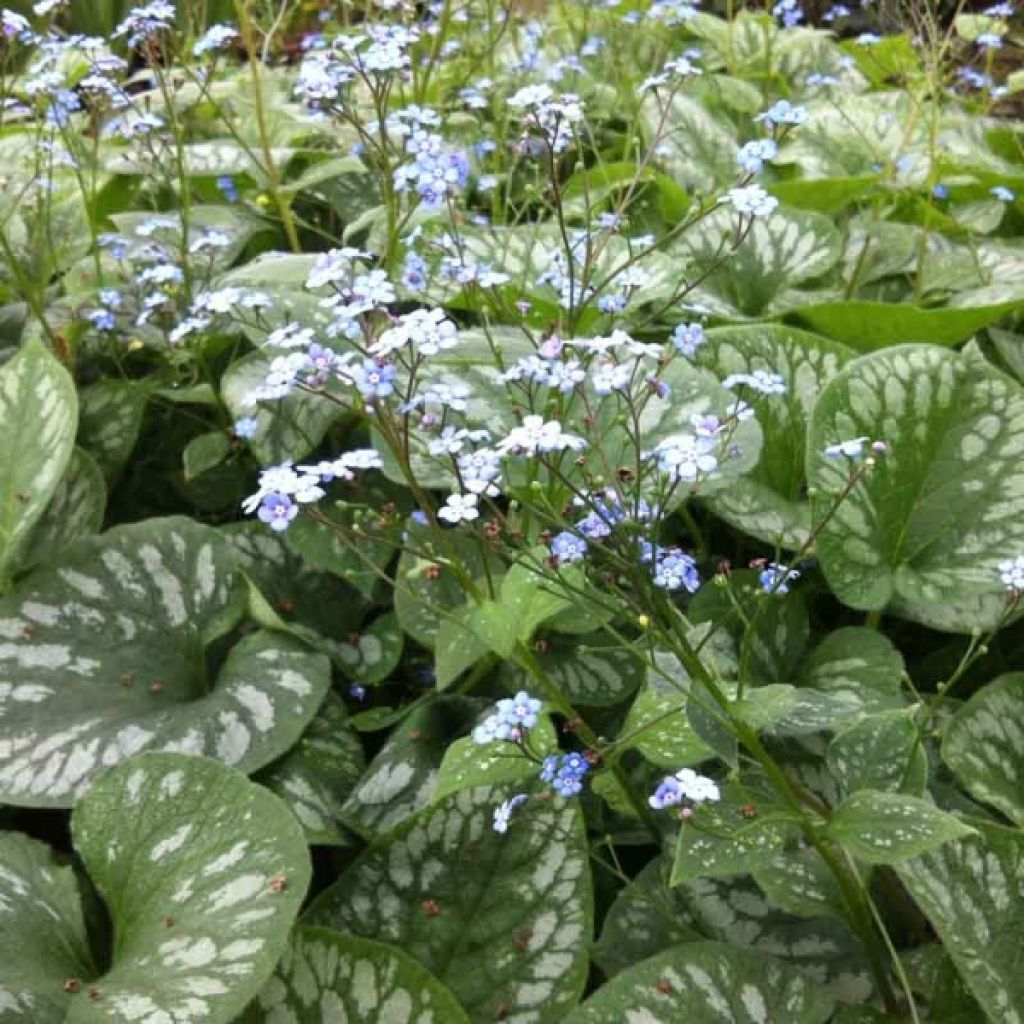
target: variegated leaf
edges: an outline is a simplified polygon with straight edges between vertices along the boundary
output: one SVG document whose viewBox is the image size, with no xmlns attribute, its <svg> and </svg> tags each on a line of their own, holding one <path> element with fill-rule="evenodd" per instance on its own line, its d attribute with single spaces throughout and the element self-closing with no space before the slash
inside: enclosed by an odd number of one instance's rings
<svg viewBox="0 0 1024 1024">
<path fill-rule="evenodd" d="M 841 245 L 839 233 L 828 217 L 809 211 L 779 208 L 768 216 L 754 219 L 739 245 L 731 245 L 730 238 L 735 235 L 737 218 L 731 209 L 724 205 L 699 221 L 683 235 L 672 251 L 687 264 L 686 278 L 702 282 L 687 298 L 716 315 L 736 319 L 757 318 L 778 314 L 806 302 L 808 296 L 795 290 L 798 286 L 826 275 L 838 262 Z"/>
<path fill-rule="evenodd" d="M 290 807 L 302 825 L 310 845 L 345 844 L 349 837 L 342 823 L 342 807 L 365 769 L 365 757 L 360 738 L 349 725 L 344 705 L 340 698 L 329 694 L 323 706 L 294 746 L 282 757 L 259 772 L 255 779 L 280 796 Z"/>
<path fill-rule="evenodd" d="M 789 965 L 766 955 L 717 943 L 686 943 L 664 952 L 622 972 L 595 992 L 587 1001 L 566 1019 L 566 1024 L 678 1024 L 683 1021 L 720 1021 L 724 1024 L 766 1024 L 777 1021 L 792 1024 L 821 1024 L 830 1018 L 833 1002 L 819 987 Z"/>
<path fill-rule="evenodd" d="M 78 885 L 72 866 L 62 863 L 46 845 L 12 831 L 0 833 L 0 1022 L 11 1024 L 32 1020 L 33 1024 L 62 1024 L 70 1001 L 64 983 L 70 979 L 93 978 L 97 972 L 88 941 Z"/>
<path fill-rule="evenodd" d="M 796 549 L 806 543 L 810 528 L 810 508 L 806 498 L 805 462 L 807 423 L 821 389 L 852 355 L 845 347 L 797 329 L 771 324 L 721 328 L 708 331 L 706 344 L 699 349 L 694 360 L 723 379 L 731 374 L 769 371 L 783 375 L 788 391 L 782 396 L 745 393 L 743 397 L 754 407 L 763 435 L 761 458 L 755 468 L 707 500 L 712 510 L 732 525 L 766 542 Z"/>
<path fill-rule="evenodd" d="M 35 806 L 71 806 L 96 774 L 144 748 L 210 755 L 251 772 L 286 752 L 313 717 L 329 685 L 328 660 L 286 634 L 263 630 L 246 636 L 211 666 L 206 663 L 211 646 L 239 622 L 244 600 L 231 551 L 217 532 L 180 517 L 125 526 L 79 543 L 56 567 L 37 570 L 13 593 L 0 600 L 0 670 L 0 799 L 8 803 Z"/>
<path fill-rule="evenodd" d="M 904 346 L 863 357 L 848 364 L 824 391 L 815 410 L 809 435 L 808 466 L 814 521 L 821 529 L 816 546 L 829 586 L 844 603 L 860 609 L 889 610 L 938 629 L 964 632 L 992 627 L 1004 611 L 1005 600 L 997 566 L 1009 553 L 1024 549 L 1024 518 L 1017 514 L 1024 490 L 1024 389 L 982 362 L 930 346 Z M 833 511 L 853 469 L 849 458 L 824 456 L 825 446 L 861 436 L 884 441 L 888 450 Z"/>
<path fill-rule="evenodd" d="M 0 592 L 6 589 L 21 564 L 32 533 L 58 488 L 72 455 L 77 421 L 77 399 L 72 378 L 41 342 L 31 341 L 0 369 L 0 434 L 3 438 L 4 450 L 0 460 Z"/>
<path fill-rule="evenodd" d="M 114 954 L 108 971 L 71 996 L 67 1024 L 134 1021 L 156 1022 L 201 1020 L 206 1024 L 228 1024 L 257 992 L 285 950 L 289 930 L 304 897 L 310 877 L 308 854 L 299 823 L 278 799 L 237 772 L 213 760 L 150 752 L 121 765 L 95 782 L 72 815 L 73 842 L 109 909 L 114 929 Z"/>
<path fill-rule="evenodd" d="M 945 729 L 941 750 L 943 759 L 973 796 L 999 809 L 1020 826 L 1024 828 L 1024 673 L 1009 673 L 987 684 L 960 708 Z"/>
<path fill-rule="evenodd" d="M 25 568 L 46 562 L 52 562 L 63 556 L 64 551 L 75 542 L 98 532 L 102 526 L 107 498 L 107 491 L 102 472 L 94 459 L 84 449 L 75 448 L 66 471 L 42 516 L 33 530 L 24 561 Z"/>
<path fill-rule="evenodd" d="M 923 799 L 896 793 L 863 789 L 854 793 L 841 803 L 831 815 L 826 830 L 827 835 L 852 855 L 868 863 L 879 864 L 893 864 L 919 855 L 951 841 L 974 833 L 975 829 Z"/>
<path fill-rule="evenodd" d="M 461 791 L 421 813 L 365 853 L 309 909 L 307 920 L 401 946 L 451 988 L 473 1022 L 489 1023 L 502 1014 L 526 1024 L 561 1021 L 580 996 L 586 975 L 592 915 L 588 858 L 581 817 L 574 802 L 535 799 L 517 810 L 506 835 L 492 831 L 494 809 L 514 791 L 488 786 Z"/>
<path fill-rule="evenodd" d="M 323 928 L 301 927 L 293 932 L 291 943 L 274 974 L 244 1018 L 246 1023 L 324 1024 L 331 1022 L 354 1024 L 468 1024 L 468 1018 L 449 989 L 408 954 L 393 946 Z"/>
<path fill-rule="evenodd" d="M 117 478 L 135 446 L 140 432 L 150 390 L 138 381 L 103 379 L 79 391 L 79 407 L 78 444 L 92 455 L 100 467 L 108 484 L 112 484 Z"/>
<path fill-rule="evenodd" d="M 1020 831 L 980 825 L 978 836 L 958 840 L 897 866 L 898 875 L 929 920 L 963 978 L 993 1024 L 1020 1024 L 1024 1019 L 1024 975 L 1020 970 L 1024 933 L 1024 838 Z"/>
</svg>

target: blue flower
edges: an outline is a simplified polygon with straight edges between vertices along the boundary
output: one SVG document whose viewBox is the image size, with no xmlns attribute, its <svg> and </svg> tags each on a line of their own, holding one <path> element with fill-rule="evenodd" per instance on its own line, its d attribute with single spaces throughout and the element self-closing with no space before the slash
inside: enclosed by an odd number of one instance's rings
<svg viewBox="0 0 1024 1024">
<path fill-rule="evenodd" d="M 1016 197 L 1014 190 L 1002 185 L 998 185 L 990 188 L 990 194 L 998 200 L 1009 203 L 1014 201 Z"/>
<path fill-rule="evenodd" d="M 685 589 L 692 594 L 701 586 L 695 560 L 679 548 L 670 548 L 656 554 L 653 581 L 655 586 L 671 591 Z"/>
<path fill-rule="evenodd" d="M 550 547 L 552 555 L 560 565 L 572 564 L 581 561 L 585 556 L 588 546 L 586 540 L 569 531 L 562 531 L 551 540 Z"/>
<path fill-rule="evenodd" d="M 527 793 L 520 793 L 501 803 L 495 810 L 493 817 L 493 831 L 503 834 L 507 831 L 512 813 L 529 798 Z"/>
<path fill-rule="evenodd" d="M 946 200 L 949 196 L 949 187 L 941 183 L 936 183 L 932 189 L 932 197 L 937 200 Z"/>
<path fill-rule="evenodd" d="M 699 347 L 705 343 L 706 338 L 703 326 L 699 323 L 677 324 L 672 335 L 672 341 L 676 349 L 688 358 L 693 357 Z"/>
<path fill-rule="evenodd" d="M 277 532 L 285 531 L 298 514 L 298 506 L 287 495 L 277 492 L 270 492 L 264 496 L 258 512 L 258 518 Z"/>
<path fill-rule="evenodd" d="M 371 360 L 366 360 L 361 367 L 357 367 L 352 371 L 354 382 L 357 388 L 364 397 L 370 400 L 388 397 L 395 391 L 394 385 L 397 375 L 397 368 L 390 364 L 380 364 Z"/>
<path fill-rule="evenodd" d="M 543 762 L 540 773 L 540 777 L 542 781 L 549 783 L 553 782 L 558 771 L 560 757 L 556 754 L 546 756 Z"/>
<path fill-rule="evenodd" d="M 216 183 L 218 188 L 228 202 L 233 203 L 237 202 L 239 198 L 239 194 L 233 177 L 229 175 L 224 175 L 217 178 Z"/>
<path fill-rule="evenodd" d="M 251 439 L 257 434 L 259 425 L 257 418 L 251 416 L 237 419 L 233 425 L 233 431 L 236 437 L 243 439 Z"/>
<path fill-rule="evenodd" d="M 366 695 L 366 688 L 360 684 L 354 682 L 349 685 L 348 690 L 349 695 L 354 699 L 360 701 L 364 700 Z"/>
<path fill-rule="evenodd" d="M 801 574 L 798 570 L 792 569 L 780 563 L 770 562 L 767 567 L 759 573 L 759 582 L 765 593 L 784 594 L 789 593 L 789 584 L 799 578 Z"/>
</svg>

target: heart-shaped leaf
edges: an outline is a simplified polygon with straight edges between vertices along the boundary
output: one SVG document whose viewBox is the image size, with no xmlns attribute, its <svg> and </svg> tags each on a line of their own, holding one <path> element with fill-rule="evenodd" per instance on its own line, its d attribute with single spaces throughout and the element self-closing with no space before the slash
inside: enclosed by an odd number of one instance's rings
<svg viewBox="0 0 1024 1024">
<path fill-rule="evenodd" d="M 344 844 L 349 840 L 342 823 L 342 807 L 365 768 L 364 752 L 358 736 L 348 723 L 348 717 L 341 699 L 329 694 L 323 706 L 296 744 L 284 756 L 259 772 L 256 780 L 279 795 L 290 807 L 302 825 L 311 844 Z"/>
<path fill-rule="evenodd" d="M 480 702 L 461 697 L 445 696 L 415 709 L 392 732 L 352 791 L 342 810 L 343 821 L 351 828 L 371 836 L 384 834 L 392 830 L 430 802 L 444 757 L 456 738 L 464 735 L 478 715 Z"/>
<path fill-rule="evenodd" d="M 993 1023 L 1019 1021 L 1024 1000 L 1024 977 L 1019 966 L 1024 933 L 1024 837 L 1019 830 L 979 826 L 980 836 L 953 841 L 916 859 L 902 862 L 895 870 L 929 920 L 973 994 Z"/>
<path fill-rule="evenodd" d="M 925 787 L 928 775 L 927 758 L 921 743 L 917 726 L 910 711 L 896 710 L 867 715 L 835 736 L 829 747 L 828 756 L 831 769 L 848 794 L 861 790 L 886 790 L 920 795 Z"/>
<path fill-rule="evenodd" d="M 525 1023 L 562 1021 L 583 990 L 592 915 L 588 861 L 581 817 L 574 803 L 559 800 L 533 801 L 518 809 L 506 835 L 492 831 L 492 815 L 499 802 L 511 796 L 511 790 L 487 786 L 458 792 L 414 818 L 373 847 L 314 902 L 307 915 L 310 921 L 402 946 L 450 987 L 473 1021 L 492 1022 L 503 1005 L 508 1017 Z"/>
<path fill-rule="evenodd" d="M 822 567 L 834 593 L 855 608 L 893 611 L 941 630 L 960 631 L 992 627 L 1006 608 L 997 565 L 1011 552 L 1024 550 L 1024 519 L 1016 513 L 1024 492 L 1024 390 L 988 365 L 933 346 L 903 346 L 852 361 L 825 389 L 816 407 L 809 436 L 808 480 L 815 489 L 812 506 Z M 884 441 L 888 451 L 843 500 L 839 500 L 850 480 L 851 459 L 824 455 L 826 445 L 861 436 Z"/>
<path fill-rule="evenodd" d="M 972 795 L 1004 812 L 1012 820 L 1024 828 L 1024 690 L 1024 673 L 1009 673 L 986 685 L 961 707 L 946 727 L 942 744 L 942 757 Z"/>
<path fill-rule="evenodd" d="M 286 946 L 288 932 L 306 892 L 311 873 L 304 839 L 295 818 L 278 799 L 219 762 L 173 754 L 149 753 L 125 763 L 96 781 L 73 813 L 72 832 L 75 845 L 110 911 L 115 933 L 113 962 L 105 975 L 94 982 L 99 995 L 91 1000 L 83 989 L 72 998 L 67 1024 L 84 1024 L 121 1019 L 200 1019 L 211 1024 L 233 1020 L 270 974 Z"/>
<path fill-rule="evenodd" d="M 723 206 L 697 222 L 682 237 L 675 247 L 675 254 L 688 264 L 687 278 L 701 281 L 700 286 L 691 294 L 694 301 L 715 315 L 733 318 L 763 317 L 780 313 L 806 302 L 806 294 L 795 291 L 796 286 L 823 276 L 837 264 L 840 253 L 840 235 L 828 217 L 808 211 L 778 209 L 766 217 L 754 219 L 739 245 L 730 248 L 722 240 L 734 234 L 737 219 L 734 212 Z"/>
<path fill-rule="evenodd" d="M 719 943 L 684 943 L 619 973 L 566 1019 L 566 1024 L 622 1024 L 623 1020 L 647 1024 L 678 1024 L 682 1021 L 721 1021 L 730 1024 L 766 1024 L 770 1021 L 785 1021 L 794 1024 L 823 1024 L 831 1014 L 832 1002 L 819 987 L 789 965 L 765 955 Z"/>
<path fill-rule="evenodd" d="M 32 1021 L 38 1024 L 58 1024 L 64 1020 L 68 1001 L 64 982 L 94 976 L 97 972 L 89 947 L 78 884 L 72 867 L 61 863 L 47 846 L 18 833 L 0 832 L 0 1022 Z"/>
<path fill-rule="evenodd" d="M 832 815 L 827 826 L 827 834 L 854 856 L 869 863 L 892 864 L 921 854 L 950 841 L 972 834 L 974 829 L 925 800 L 901 794 L 872 790 L 859 790 L 842 802 Z"/>
<path fill-rule="evenodd" d="M 466 1024 L 469 1020 L 450 990 L 420 964 L 397 948 L 364 938 L 315 927 L 301 927 L 295 930 L 289 947 L 272 978 L 243 1019 L 247 1022 L 289 1021 L 293 1024 L 319 1024 L 330 1021 L 348 1024 L 429 1024 Z"/>
<path fill-rule="evenodd" d="M 79 391 L 79 404 L 78 444 L 92 455 L 100 467 L 108 484 L 112 484 L 117 478 L 136 444 L 140 432 L 150 390 L 139 382 L 103 379 Z"/>
<path fill-rule="evenodd" d="M 0 461 L 0 592 L 6 589 L 9 580 L 18 568 L 34 527 L 43 515 L 63 476 L 72 454 L 77 423 L 77 399 L 72 378 L 41 342 L 33 341 L 25 345 L 13 359 L 0 368 L 0 434 L 4 439 L 5 452 Z"/>
<path fill-rule="evenodd" d="M 53 562 L 62 557 L 65 550 L 77 541 L 98 532 L 102 526 L 107 498 L 107 491 L 102 472 L 94 459 L 83 449 L 75 448 L 66 471 L 42 516 L 35 526 L 23 562 L 25 568 L 46 562 Z"/>
<path fill-rule="evenodd" d="M 287 936 L 311 877 L 308 857 L 298 824 L 279 799 L 214 760 L 150 752 L 103 775 L 90 788 L 72 814 L 72 841 L 106 903 L 114 931 L 113 951 L 105 972 L 90 951 L 74 872 L 58 864 L 46 847 L 20 835 L 4 836 L 0 844 L 0 1019 L 91 1024 L 108 1021 L 201 1021 L 216 1024 L 229 1023 L 268 978 L 287 943 Z"/>
<path fill-rule="evenodd" d="M 244 597 L 230 549 L 218 533 L 184 518 L 170 518 L 124 527 L 80 543 L 57 567 L 39 569 L 0 602 L 0 665 L 11 682 L 0 683 L 0 798 L 9 803 L 37 806 L 70 806 L 98 772 L 143 749 L 160 749 L 211 755 L 250 772 L 285 753 L 314 715 L 329 685 L 329 662 L 287 634 L 262 631 L 248 635 L 224 654 L 223 638 L 240 617 Z"/>
<path fill-rule="evenodd" d="M 761 457 L 755 468 L 707 500 L 713 511 L 734 526 L 766 542 L 796 549 L 806 543 L 810 528 L 810 508 L 806 498 L 806 426 L 821 389 L 853 354 L 842 346 L 810 334 L 780 325 L 765 324 L 753 326 L 718 328 L 707 332 L 708 343 L 700 347 L 694 360 L 723 379 L 732 374 L 768 371 L 781 374 L 788 386 L 785 396 L 743 395 L 754 408 L 763 433 Z"/>
</svg>

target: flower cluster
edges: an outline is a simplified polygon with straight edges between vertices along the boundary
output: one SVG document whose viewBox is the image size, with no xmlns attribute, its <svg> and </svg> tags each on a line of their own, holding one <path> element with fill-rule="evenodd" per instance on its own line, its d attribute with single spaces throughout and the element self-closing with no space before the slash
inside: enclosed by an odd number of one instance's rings
<svg viewBox="0 0 1024 1024">
<path fill-rule="evenodd" d="M 998 567 L 1003 585 L 1011 597 L 1018 598 L 1024 595 L 1024 555 L 1019 555 L 1014 558 L 999 563 Z"/>
<path fill-rule="evenodd" d="M 564 754 L 552 754 L 544 759 L 540 773 L 541 780 L 550 784 L 558 795 L 567 798 L 577 795 L 582 791 L 584 778 L 590 769 L 590 764 L 584 756 L 575 752 Z"/>
<path fill-rule="evenodd" d="M 472 737 L 475 743 L 482 744 L 499 741 L 521 742 L 537 724 L 543 701 L 532 697 L 526 691 L 519 691 L 514 697 L 501 699 L 497 702 L 494 712 L 473 730 Z"/>
<path fill-rule="evenodd" d="M 720 800 L 720 791 L 718 785 L 708 777 L 699 774 L 689 768 L 683 768 L 674 775 L 664 777 L 648 800 L 651 807 L 656 810 L 679 805 L 686 801 L 688 805 L 683 808 L 683 814 L 692 813 L 692 808 L 708 802 L 716 802 Z"/>
</svg>

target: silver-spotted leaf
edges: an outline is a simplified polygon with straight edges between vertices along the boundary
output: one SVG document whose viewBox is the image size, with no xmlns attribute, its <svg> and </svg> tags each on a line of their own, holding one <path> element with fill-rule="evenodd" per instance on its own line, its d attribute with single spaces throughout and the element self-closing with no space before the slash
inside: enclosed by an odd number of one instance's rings
<svg viewBox="0 0 1024 1024">
<path fill-rule="evenodd" d="M 307 920 L 399 946 L 414 956 L 453 991 L 472 1021 L 491 1024 L 502 1005 L 509 1018 L 528 1024 L 561 1021 L 580 996 L 586 975 L 592 915 L 588 858 L 581 816 L 574 802 L 533 799 L 516 811 L 506 835 L 492 830 L 493 810 L 515 790 L 487 786 L 460 791 L 412 819 L 370 849 L 310 906 Z"/>
<path fill-rule="evenodd" d="M 59 559 L 67 548 L 82 538 L 96 534 L 102 526 L 107 498 L 107 489 L 102 472 L 94 459 L 83 449 L 76 447 L 66 470 L 42 516 L 35 526 L 23 562 L 23 568 Z"/>
<path fill-rule="evenodd" d="M 974 829 L 924 799 L 896 793 L 872 790 L 859 790 L 843 801 L 831 816 L 825 832 L 852 855 L 869 863 L 892 864 L 920 855 L 950 841 L 972 834 Z"/>
<path fill-rule="evenodd" d="M 921 795 L 926 785 L 928 774 L 927 758 L 911 711 L 894 710 L 867 715 L 835 736 L 830 744 L 828 754 L 830 768 L 847 793 L 863 790 L 883 790 Z"/>
<path fill-rule="evenodd" d="M 228 650 L 221 664 L 206 662 L 213 648 L 240 619 L 243 597 L 230 548 L 216 531 L 180 517 L 125 526 L 79 543 L 57 566 L 38 569 L 0 601 L 0 671 L 0 800 L 32 806 L 71 806 L 97 773 L 146 748 L 209 755 L 251 772 L 286 752 L 313 717 L 329 685 L 328 660 L 285 633 L 252 632 Z"/>
<path fill-rule="evenodd" d="M 385 1024 L 468 1024 L 468 1018 L 451 992 L 416 960 L 394 946 L 322 928 L 300 927 L 293 932 L 291 943 L 274 974 L 244 1018 L 247 1024 L 328 1024 Z"/>
<path fill-rule="evenodd" d="M 94 977 L 96 970 L 87 937 L 78 884 L 72 867 L 61 863 L 47 845 L 17 833 L 0 832 L 0 1023 L 9 1024 L 31 1020 L 36 1024 L 62 1024 L 70 1001 L 64 986 L 66 980 Z"/>
<path fill-rule="evenodd" d="M 457 696 L 445 696 L 417 708 L 405 717 L 393 730 L 352 790 L 342 809 L 342 819 L 347 826 L 367 835 L 382 835 L 392 830 L 430 802 L 437 783 L 441 765 L 454 741 L 471 727 L 480 710 L 480 702 Z"/>
<path fill-rule="evenodd" d="M 18 569 L 33 529 L 44 513 L 59 484 L 71 458 L 77 426 L 77 397 L 71 376 L 40 341 L 31 341 L 0 369 L 0 435 L 4 440 L 4 452 L 0 460 L 0 591 L 5 589 L 10 578 Z"/>
<path fill-rule="evenodd" d="M 617 974 L 565 1020 L 569 1024 L 678 1024 L 683 1021 L 718 1022 L 725 1024 L 766 1024 L 777 1021 L 789 1024 L 823 1024 L 832 1013 L 832 1000 L 813 982 L 792 967 L 766 955 L 718 943 L 684 943 Z"/>
<path fill-rule="evenodd" d="M 810 508 L 806 496 L 806 445 L 807 423 L 821 389 L 853 354 L 845 347 L 806 332 L 775 324 L 761 324 L 754 326 L 716 328 L 707 333 L 707 343 L 699 349 L 694 361 L 714 371 L 721 380 L 734 373 L 765 371 L 781 374 L 786 382 L 786 395 L 744 394 L 744 399 L 753 406 L 762 429 L 763 441 L 760 461 L 751 471 L 707 500 L 712 510 L 730 524 L 766 542 L 796 549 L 806 542 L 810 529 Z"/>
<path fill-rule="evenodd" d="M 1020 826 L 1024 827 L 1024 673 L 1009 673 L 987 684 L 960 708 L 945 729 L 941 750 L 943 759 L 973 796 L 999 809 Z"/>
<path fill-rule="evenodd" d="M 148 753 L 119 766 L 96 781 L 74 811 L 71 824 L 74 843 L 109 910 L 115 932 L 110 970 L 72 997 L 67 1024 L 96 1024 L 100 1022 L 201 1020 L 206 1024 L 228 1024 L 259 990 L 287 946 L 287 937 L 309 884 L 310 868 L 305 842 L 297 821 L 276 797 L 220 762 L 174 754 Z M 85 988 L 96 987 L 99 997 L 90 998 Z"/>
<path fill-rule="evenodd" d="M 341 699 L 329 694 L 323 706 L 294 746 L 282 757 L 257 773 L 256 780 L 279 795 L 289 806 L 302 825 L 310 844 L 344 844 L 347 840 L 347 831 L 342 824 L 342 807 L 365 769 L 365 757 L 360 739 L 348 723 L 348 717 Z"/>
<path fill-rule="evenodd" d="M 108 484 L 112 484 L 119 475 L 137 442 L 149 396 L 149 388 L 137 381 L 103 379 L 79 391 L 78 444 L 92 455 L 101 469 Z"/>
<path fill-rule="evenodd" d="M 914 345 L 885 350 L 850 362 L 823 392 L 814 412 L 808 440 L 808 480 L 815 489 L 811 510 L 820 529 L 817 546 L 824 574 L 838 598 L 857 609 L 890 610 L 938 629 L 963 632 L 994 625 L 1006 607 L 997 565 L 1010 553 L 1024 548 L 1024 518 L 1017 514 L 1024 486 L 1024 389 L 988 365 L 936 347 Z M 844 500 L 835 502 L 849 483 L 851 460 L 825 456 L 825 446 L 861 436 L 886 442 L 887 451 Z"/>
<path fill-rule="evenodd" d="M 1024 1019 L 1024 975 L 1021 971 L 1021 952 L 1024 947 L 1024 837 L 1019 830 L 980 826 L 978 836 L 960 839 L 897 866 L 899 876 L 936 931 L 944 947 L 992 1024 L 1020 1024 Z"/>
</svg>

